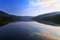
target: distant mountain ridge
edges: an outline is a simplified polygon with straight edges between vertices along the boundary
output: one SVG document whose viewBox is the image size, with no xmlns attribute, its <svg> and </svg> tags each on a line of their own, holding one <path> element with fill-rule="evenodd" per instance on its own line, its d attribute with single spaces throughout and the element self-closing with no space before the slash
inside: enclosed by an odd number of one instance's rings
<svg viewBox="0 0 60 40">
<path fill-rule="evenodd" d="M 32 18 L 35 16 L 20 16 L 22 17 L 22 21 L 32 21 Z"/>
</svg>

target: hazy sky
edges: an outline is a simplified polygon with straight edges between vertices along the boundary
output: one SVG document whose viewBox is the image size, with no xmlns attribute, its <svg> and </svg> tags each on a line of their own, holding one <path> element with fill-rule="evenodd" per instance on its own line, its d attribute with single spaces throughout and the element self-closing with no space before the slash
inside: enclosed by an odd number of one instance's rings
<svg viewBox="0 0 60 40">
<path fill-rule="evenodd" d="M 60 11 L 60 0 L 0 0 L 0 10 L 4 11 L 10 14 L 16 15 L 20 15 L 23 16 L 21 15 L 26 16 L 34 16 L 42 14 L 49 12 L 58 11 Z"/>
</svg>

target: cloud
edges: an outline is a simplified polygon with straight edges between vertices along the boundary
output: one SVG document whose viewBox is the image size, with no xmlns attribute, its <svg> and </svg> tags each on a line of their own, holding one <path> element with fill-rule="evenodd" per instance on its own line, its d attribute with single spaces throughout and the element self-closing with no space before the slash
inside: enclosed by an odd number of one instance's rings
<svg viewBox="0 0 60 40">
<path fill-rule="evenodd" d="M 45 6 L 43 7 L 47 6 L 46 7 L 58 1 L 56 0 L 41 0 L 43 1 L 39 0 L 34 0 L 36 1 L 30 0 L 29 6 L 31 7 L 40 6 Z"/>
<path fill-rule="evenodd" d="M 35 32 L 34 34 L 36 35 L 36 36 L 45 40 L 60 40 L 60 38 L 53 35 L 45 31 L 44 31 L 40 33 Z"/>
<path fill-rule="evenodd" d="M 29 7 L 27 10 L 27 11 L 31 11 L 29 13 L 33 14 L 38 15 L 50 12 L 56 11 L 60 11 L 60 0 L 29 0 L 29 5 L 28 3 Z"/>
</svg>

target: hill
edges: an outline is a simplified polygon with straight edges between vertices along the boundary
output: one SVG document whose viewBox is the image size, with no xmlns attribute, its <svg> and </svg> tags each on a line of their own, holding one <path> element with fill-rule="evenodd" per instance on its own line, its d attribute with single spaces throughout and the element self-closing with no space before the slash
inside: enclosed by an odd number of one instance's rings
<svg viewBox="0 0 60 40">
<path fill-rule="evenodd" d="M 21 17 L 19 16 L 11 15 L 5 12 L 1 11 L 0 12 L 0 26 L 8 23 L 11 22 L 17 21 L 21 21 Z"/>
<path fill-rule="evenodd" d="M 52 25 L 60 25 L 60 12 L 51 12 L 53 13 L 48 13 L 43 15 L 39 15 L 39 16 L 33 18 L 33 20 L 37 21 L 38 22 L 47 24 Z"/>
</svg>

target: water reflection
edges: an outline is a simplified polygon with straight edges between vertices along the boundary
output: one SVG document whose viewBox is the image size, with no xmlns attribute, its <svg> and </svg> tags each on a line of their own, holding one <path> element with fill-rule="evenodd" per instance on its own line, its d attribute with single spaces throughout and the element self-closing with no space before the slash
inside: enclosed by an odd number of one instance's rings
<svg viewBox="0 0 60 40">
<path fill-rule="evenodd" d="M 13 20 L 15 21 L 0 21 L 0 26 L 2 26 L 6 25 L 10 23 L 19 22 L 25 22 L 34 21 L 32 20 L 23 20 L 19 21 Z"/>
<path fill-rule="evenodd" d="M 0 29 L 0 40 L 60 40 L 60 26 L 59 28 L 57 27 L 52 26 L 43 24 L 33 21 L 22 21 L 18 22 L 12 22 L 7 24 L 9 25 L 5 25 L 1 27 L 0 25 L 1 28 Z"/>
<path fill-rule="evenodd" d="M 3 26 L 9 24 L 10 23 L 17 22 L 19 21 L 0 21 L 0 26 Z"/>
<path fill-rule="evenodd" d="M 47 25 L 36 22 L 31 19 L 25 19 L 20 21 L 13 20 L 15 21 L 1 21 L 0 24 L 0 40 L 60 40 L 60 30 L 59 32 L 60 28 L 58 28 L 54 26 Z"/>
</svg>

